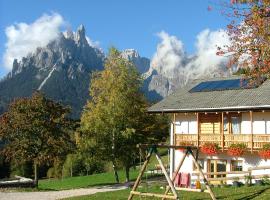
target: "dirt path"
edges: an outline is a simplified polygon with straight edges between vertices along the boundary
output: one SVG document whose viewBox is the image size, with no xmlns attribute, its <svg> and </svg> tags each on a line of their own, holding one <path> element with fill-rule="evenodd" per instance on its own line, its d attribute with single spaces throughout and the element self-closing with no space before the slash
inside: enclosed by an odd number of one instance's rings
<svg viewBox="0 0 270 200">
<path fill-rule="evenodd" d="M 53 200 L 71 197 L 76 196 L 86 195 L 93 194 L 100 192 L 106 192 L 120 190 L 128 188 L 125 186 L 102 186 L 104 187 L 85 188 L 68 190 L 56 191 L 36 192 L 0 192 L 0 200 Z"/>
</svg>

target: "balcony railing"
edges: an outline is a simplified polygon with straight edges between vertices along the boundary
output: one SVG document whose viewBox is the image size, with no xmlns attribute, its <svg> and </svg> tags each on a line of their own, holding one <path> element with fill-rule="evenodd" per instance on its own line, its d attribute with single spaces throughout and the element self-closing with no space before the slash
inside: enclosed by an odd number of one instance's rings
<svg viewBox="0 0 270 200">
<path fill-rule="evenodd" d="M 184 142 L 194 146 L 200 146 L 206 143 L 217 143 L 221 148 L 226 149 L 232 144 L 235 143 L 242 143 L 246 144 L 249 149 L 252 149 L 257 150 L 263 147 L 264 144 L 269 143 L 270 143 L 270 135 L 260 134 L 252 134 L 254 135 L 248 134 L 224 134 L 224 138 L 222 138 L 222 134 L 201 134 L 200 133 L 199 138 L 197 134 L 176 134 L 176 145 L 180 145 Z"/>
</svg>

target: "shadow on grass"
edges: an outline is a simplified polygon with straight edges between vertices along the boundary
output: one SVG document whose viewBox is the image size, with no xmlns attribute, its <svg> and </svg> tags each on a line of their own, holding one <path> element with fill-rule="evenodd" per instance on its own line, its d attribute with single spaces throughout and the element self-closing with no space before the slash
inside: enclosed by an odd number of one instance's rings
<svg viewBox="0 0 270 200">
<path fill-rule="evenodd" d="M 255 198 L 256 197 L 257 197 L 262 194 L 266 191 L 270 189 L 270 187 L 266 187 L 268 188 L 263 188 L 258 190 L 258 191 L 251 192 L 251 194 L 247 194 L 249 193 L 248 191 L 245 193 L 241 193 L 233 194 L 229 195 L 229 194 L 225 196 L 218 196 L 215 198 L 220 199 L 226 199 L 230 198 L 228 199 L 241 200 L 250 200 Z M 243 197 L 238 197 L 236 196 L 241 196 L 239 195 L 246 195 Z"/>
</svg>

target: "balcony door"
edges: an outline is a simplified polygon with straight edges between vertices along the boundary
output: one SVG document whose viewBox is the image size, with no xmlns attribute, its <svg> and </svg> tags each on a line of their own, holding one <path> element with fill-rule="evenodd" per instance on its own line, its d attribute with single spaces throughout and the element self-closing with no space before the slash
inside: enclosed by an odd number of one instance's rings
<svg viewBox="0 0 270 200">
<path fill-rule="evenodd" d="M 223 126 L 224 134 L 240 134 L 241 132 L 241 115 L 237 113 L 238 114 L 234 113 L 230 113 L 232 114 L 228 114 L 224 115 L 223 122 Z"/>
</svg>

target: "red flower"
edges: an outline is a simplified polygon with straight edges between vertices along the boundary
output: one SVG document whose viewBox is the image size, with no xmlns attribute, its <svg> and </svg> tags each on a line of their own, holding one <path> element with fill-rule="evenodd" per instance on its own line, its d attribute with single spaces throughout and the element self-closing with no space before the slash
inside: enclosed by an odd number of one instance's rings
<svg viewBox="0 0 270 200">
<path fill-rule="evenodd" d="M 262 150 L 258 152 L 259 156 L 264 159 L 270 159 L 270 149 L 268 150 Z"/>
<path fill-rule="evenodd" d="M 270 143 L 263 145 L 262 151 L 261 149 L 258 153 L 261 158 L 266 159 L 270 159 L 270 144 L 268 144 Z"/>
<path fill-rule="evenodd" d="M 244 152 L 246 148 L 247 148 L 245 144 L 240 143 L 238 144 L 234 144 L 230 145 L 230 146 L 227 152 L 229 154 L 227 155 L 234 156 L 239 156 L 243 155 Z"/>
<path fill-rule="evenodd" d="M 201 150 L 202 153 L 210 155 L 216 155 L 218 152 L 218 145 L 214 143 L 204 143 L 206 144 L 202 145 Z"/>
</svg>

